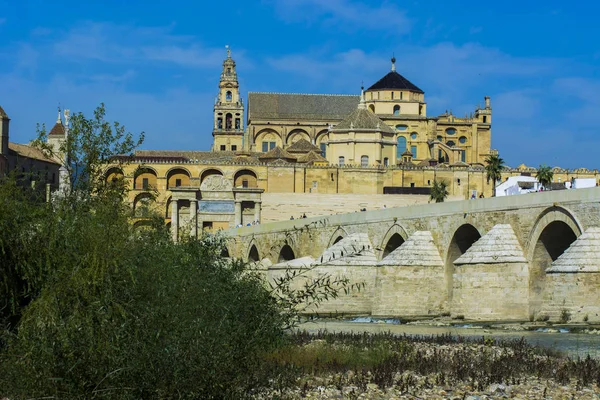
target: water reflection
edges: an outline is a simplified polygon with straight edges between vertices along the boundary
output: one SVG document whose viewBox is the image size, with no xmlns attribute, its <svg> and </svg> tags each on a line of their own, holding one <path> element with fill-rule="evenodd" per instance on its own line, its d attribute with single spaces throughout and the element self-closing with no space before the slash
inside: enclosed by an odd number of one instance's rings
<svg viewBox="0 0 600 400">
<path fill-rule="evenodd" d="M 572 357 L 585 357 L 589 354 L 592 358 L 600 358 L 600 335 L 577 333 L 571 333 L 564 328 L 557 332 L 547 328 L 541 328 L 537 331 L 524 331 L 504 330 L 487 328 L 473 324 L 467 324 L 459 326 L 402 325 L 397 323 L 397 320 L 383 320 L 375 322 L 370 319 L 352 321 L 336 321 L 318 320 L 301 324 L 298 329 L 314 332 L 325 329 L 331 332 L 368 332 L 372 333 L 389 332 L 401 335 L 433 335 L 448 334 L 467 337 L 479 337 L 483 336 L 509 340 L 524 338 L 530 344 L 558 350 Z"/>
</svg>

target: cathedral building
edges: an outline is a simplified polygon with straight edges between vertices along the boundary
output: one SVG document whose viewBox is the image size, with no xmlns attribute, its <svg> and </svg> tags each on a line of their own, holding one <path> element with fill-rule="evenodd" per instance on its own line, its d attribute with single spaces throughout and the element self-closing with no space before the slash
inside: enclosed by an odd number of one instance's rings
<svg viewBox="0 0 600 400">
<path fill-rule="evenodd" d="M 133 158 L 129 157 L 106 167 L 106 179 L 123 176 L 131 182 L 130 200 L 134 215 L 141 224 L 150 206 L 162 213 L 176 238 L 186 231 L 193 236 L 202 230 L 223 229 L 260 222 L 265 193 L 345 195 L 408 194 L 428 195 L 434 180 L 446 180 L 451 198 L 467 199 L 484 194 L 491 197 L 495 184 L 486 179 L 484 165 L 487 155 L 496 154 L 490 147 L 492 115 L 490 97 L 485 97 L 484 105 L 465 117 L 457 117 L 450 111 L 438 116 L 428 116 L 424 91 L 396 71 L 395 58 L 391 59 L 391 71 L 358 95 L 249 92 L 246 105 L 241 97 L 236 64 L 228 48 L 218 84 L 219 89 L 214 105 L 212 151 L 183 151 L 137 150 Z M 570 171 L 554 168 L 555 177 L 565 181 L 573 177 L 599 177 L 597 172 L 583 169 Z M 503 177 L 535 173 L 535 169 L 523 166 L 503 171 Z M 321 215 L 316 204 L 313 215 Z"/>
<path fill-rule="evenodd" d="M 425 92 L 397 72 L 394 58 L 389 72 L 360 95 L 262 93 L 252 92 L 248 93 L 248 118 L 246 131 L 240 128 L 237 117 L 244 115 L 234 62 L 228 49 L 228 56 L 224 63 L 219 86 L 220 90 L 214 110 L 215 118 L 213 151 L 234 151 L 243 149 L 248 151 L 265 153 L 277 147 L 285 149 L 301 138 L 320 148 L 321 155 L 332 165 L 390 166 L 405 162 L 407 157 L 414 163 L 424 165 L 434 165 L 438 163 L 457 164 L 482 164 L 490 152 L 491 138 L 491 106 L 489 97 L 485 97 L 484 108 L 479 107 L 470 115 L 460 118 L 448 113 L 435 117 L 426 116 Z M 223 117 L 226 122 L 223 132 Z"/>
</svg>

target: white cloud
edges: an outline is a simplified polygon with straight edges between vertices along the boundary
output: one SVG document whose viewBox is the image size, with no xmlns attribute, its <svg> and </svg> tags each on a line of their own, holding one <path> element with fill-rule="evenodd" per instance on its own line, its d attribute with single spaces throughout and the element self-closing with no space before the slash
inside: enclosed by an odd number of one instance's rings
<svg viewBox="0 0 600 400">
<path fill-rule="evenodd" d="M 379 31 L 392 29 L 396 33 L 408 33 L 411 28 L 411 20 L 406 16 L 406 12 L 400 9 L 390 1 L 375 6 L 367 2 L 347 0 L 275 0 L 268 2 L 273 4 L 278 15 L 287 22 L 293 22 L 318 23 L 344 31 L 366 29 Z"/>
<path fill-rule="evenodd" d="M 54 43 L 53 49 L 56 54 L 74 60 L 84 61 L 89 59 L 109 63 L 127 63 L 149 61 L 175 65 L 182 67 L 216 67 L 221 63 L 225 55 L 225 47 L 216 48 L 203 45 L 198 38 L 185 35 L 176 35 L 172 33 L 172 27 L 139 27 L 128 25 L 117 25 L 110 23 L 87 22 L 75 26 Z M 236 59 L 243 59 L 243 52 L 236 52 Z"/>
</svg>

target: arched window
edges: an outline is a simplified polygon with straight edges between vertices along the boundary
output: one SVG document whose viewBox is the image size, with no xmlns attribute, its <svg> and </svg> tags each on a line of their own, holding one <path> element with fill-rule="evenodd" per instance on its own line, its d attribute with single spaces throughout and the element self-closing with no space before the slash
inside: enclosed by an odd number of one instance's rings
<svg viewBox="0 0 600 400">
<path fill-rule="evenodd" d="M 367 155 L 363 155 L 362 157 L 361 155 L 361 167 L 367 167 L 369 164 L 369 157 Z"/>
<path fill-rule="evenodd" d="M 399 105 L 395 105 L 393 108 L 393 115 L 400 115 L 400 107 Z"/>
<path fill-rule="evenodd" d="M 403 136 L 399 136 L 397 140 L 397 159 L 400 160 L 402 156 L 402 152 L 403 153 L 406 151 L 407 147 L 407 141 L 405 137 Z"/>
<path fill-rule="evenodd" d="M 385 157 L 384 160 L 384 165 L 385 167 L 389 166 L 389 158 Z"/>
<path fill-rule="evenodd" d="M 341 166 L 344 166 L 345 164 L 345 160 L 344 156 L 340 156 L 338 160 L 338 164 Z"/>
<path fill-rule="evenodd" d="M 226 127 L 224 127 L 228 130 L 232 129 L 232 115 L 231 113 L 227 113 L 226 116 Z"/>
<path fill-rule="evenodd" d="M 375 113 L 375 107 L 372 103 L 370 106 L 369 104 L 369 110 L 374 113 Z"/>
<path fill-rule="evenodd" d="M 227 91 L 226 94 L 226 101 L 232 101 L 232 93 L 231 91 Z"/>
</svg>

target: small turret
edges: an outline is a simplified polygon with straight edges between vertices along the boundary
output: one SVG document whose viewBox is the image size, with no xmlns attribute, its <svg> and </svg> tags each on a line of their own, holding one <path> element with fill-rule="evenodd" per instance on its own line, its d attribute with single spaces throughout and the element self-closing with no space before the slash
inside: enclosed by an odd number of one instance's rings
<svg viewBox="0 0 600 400">
<path fill-rule="evenodd" d="M 9 127 L 10 119 L 0 105 L 0 154 L 4 155 L 8 154 L 9 150 Z"/>
</svg>

